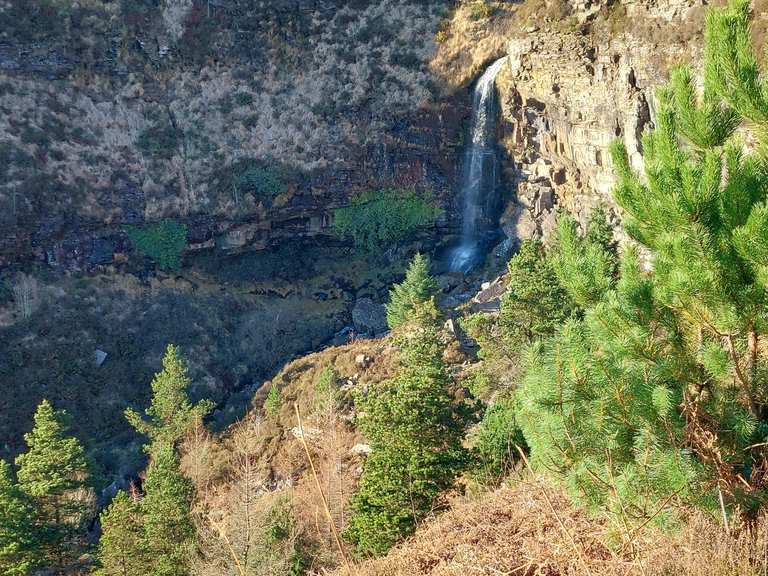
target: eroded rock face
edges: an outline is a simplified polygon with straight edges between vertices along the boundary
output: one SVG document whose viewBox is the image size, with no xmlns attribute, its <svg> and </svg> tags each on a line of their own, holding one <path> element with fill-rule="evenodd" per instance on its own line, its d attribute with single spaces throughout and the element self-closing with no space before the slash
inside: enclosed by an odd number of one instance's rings
<svg viewBox="0 0 768 576">
<path fill-rule="evenodd" d="M 517 203 L 508 209 L 503 221 L 507 236 L 522 238 L 537 236 L 547 238 L 554 229 L 554 209 L 565 208 L 584 223 L 597 202 L 615 208 L 611 195 L 615 182 L 609 149 L 612 142 L 619 138 L 626 145 L 632 164 L 638 169 L 642 168 L 641 139 L 644 130 L 652 127 L 655 113 L 654 90 L 666 79 L 669 62 L 688 60 L 701 42 L 664 44 L 668 28 L 679 26 L 700 27 L 701 7 L 686 0 L 671 0 L 667 2 L 622 3 L 624 31 L 612 35 L 594 25 L 592 32 L 531 29 L 510 39 L 508 45 L 509 69 L 498 78 L 502 93 L 502 114 L 507 124 L 502 127 L 501 141 L 517 165 Z M 588 3 L 574 14 L 578 22 L 588 21 L 596 15 L 594 3 Z M 650 35 L 637 22 L 658 21 L 658 32 Z"/>
<path fill-rule="evenodd" d="M 466 105 L 462 98 L 436 103 L 428 63 L 435 51 L 434 35 L 445 9 L 441 2 L 386 0 L 382 2 L 221 0 L 209 3 L 178 2 L 150 7 L 119 8 L 123 4 L 93 0 L 87 13 L 75 5 L 48 22 L 46 35 L 31 22 L 0 31 L 0 226 L 0 265 L 33 259 L 66 269 L 89 269 L 109 262 L 129 249 L 123 233 L 125 227 L 172 217 L 190 227 L 192 249 L 209 249 L 214 243 L 226 251 L 267 248 L 290 238 L 328 234 L 332 211 L 358 192 L 386 186 L 429 188 L 450 216 L 458 140 Z M 25 0 L 10 0 L 0 5 L 0 20 L 22 14 Z M 79 45 L 75 24 L 87 17 L 90 28 L 82 34 L 95 40 L 87 51 Z"/>
</svg>

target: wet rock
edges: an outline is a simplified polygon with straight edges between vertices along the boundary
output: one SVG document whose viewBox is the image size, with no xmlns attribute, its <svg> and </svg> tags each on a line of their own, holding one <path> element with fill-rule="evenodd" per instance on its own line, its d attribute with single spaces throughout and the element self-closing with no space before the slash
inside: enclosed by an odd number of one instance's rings
<svg viewBox="0 0 768 576">
<path fill-rule="evenodd" d="M 498 279 L 493 282 L 485 282 L 481 291 L 474 297 L 473 302 L 481 304 L 486 304 L 500 299 L 504 293 L 506 288 L 502 280 Z"/>
</svg>

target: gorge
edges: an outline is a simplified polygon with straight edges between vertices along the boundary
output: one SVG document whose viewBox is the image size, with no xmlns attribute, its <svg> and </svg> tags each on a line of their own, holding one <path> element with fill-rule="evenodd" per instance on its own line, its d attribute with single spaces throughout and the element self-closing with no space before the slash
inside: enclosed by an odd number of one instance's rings
<svg viewBox="0 0 768 576">
<path fill-rule="evenodd" d="M 635 268 L 624 196 L 645 184 L 625 181 L 655 150 L 643 138 L 669 126 L 660 89 L 680 62 L 702 63 L 705 1 L 678 0 L 0 0 L 0 575 L 144 576 L 165 552 L 138 550 L 121 558 L 141 563 L 114 571 L 99 543 L 103 533 L 155 522 L 184 518 L 183 545 L 162 576 L 393 576 L 538 573 L 574 575 L 763 574 L 698 560 L 702 573 L 681 568 L 689 554 L 710 553 L 702 534 L 753 562 L 767 547 L 736 539 L 718 523 L 736 525 L 744 486 L 755 490 L 754 511 L 763 505 L 762 470 L 765 423 L 764 381 L 767 359 L 761 320 L 691 332 L 662 299 L 690 285 L 712 290 L 710 302 L 724 303 L 716 270 L 664 291 L 666 267 Z M 22 469 L 32 430 L 47 418 L 61 418 L 57 429 L 83 447 L 70 490 L 53 496 L 85 504 L 66 531 L 56 554 L 47 547 L 32 564 L 6 568 L 18 548 L 5 546 L 4 514 L 38 500 Z M 159 461 L 168 466 L 185 514 L 149 514 Z M 741 272 L 725 279 L 748 283 L 755 277 L 738 234 L 721 234 Z M 760 286 L 741 286 L 730 292 L 749 301 L 720 309 L 724 325 L 732 311 L 762 311 Z M 685 444 L 733 429 L 732 446 L 702 456 Z M 754 45 L 766 36 L 765 0 L 752 0 Z M 691 257 L 668 259 L 686 279 L 687 264 L 712 262 L 691 243 Z M 668 473 L 656 475 L 633 455 L 668 448 L 651 464 Z M 690 233 L 684 218 L 644 239 Z M 565 494 L 598 478 L 588 504 Z M 730 458 L 700 483 L 708 455 Z M 102 514 L 112 502 L 131 509 L 111 522 Z M 719 498 L 691 496 L 700 487 L 725 487 Z M 656 519 L 683 527 L 675 537 L 657 530 Z M 742 226 L 747 209 L 732 217 L 706 220 Z M 572 425 L 574 442 L 547 444 Z M 614 523 L 619 497 L 632 515 Z M 727 410 L 706 412 L 712 398 L 729 402 Z M 610 498 L 606 488 L 633 466 Z M 666 497 L 678 508 L 657 518 Z M 570 387 L 567 402 L 556 396 L 559 384 Z M 174 546 L 174 538 L 159 538 L 151 546 Z M 727 387 L 738 378 L 750 380 L 735 392 Z M 726 194 L 714 179 L 706 190 Z"/>
</svg>

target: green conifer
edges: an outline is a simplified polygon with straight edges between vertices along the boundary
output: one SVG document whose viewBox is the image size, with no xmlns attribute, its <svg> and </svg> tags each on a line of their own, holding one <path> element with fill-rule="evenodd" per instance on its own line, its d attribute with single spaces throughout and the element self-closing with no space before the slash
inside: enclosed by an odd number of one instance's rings
<svg viewBox="0 0 768 576">
<path fill-rule="evenodd" d="M 413 309 L 410 322 L 401 326 L 397 338 L 402 356 L 402 369 L 396 377 L 371 389 L 365 397 L 360 399 L 361 427 L 373 450 L 365 463 L 358 491 L 352 498 L 353 515 L 346 536 L 355 543 L 360 554 L 382 554 L 400 539 L 413 531 L 420 520 L 444 503 L 440 497 L 455 484 L 457 476 L 467 466 L 469 455 L 462 442 L 467 426 L 473 419 L 473 406 L 455 397 L 453 385 L 443 363 L 437 310 L 430 301 Z"/>
<path fill-rule="evenodd" d="M 42 400 L 35 413 L 33 430 L 24 436 L 29 450 L 16 458 L 20 488 L 31 500 L 34 508 L 35 540 L 42 561 L 62 569 L 67 562 L 77 557 L 82 547 L 81 530 L 89 510 L 90 494 L 88 489 L 89 471 L 83 448 L 75 438 L 66 435 L 65 412 L 56 412 L 47 400 Z"/>
<path fill-rule="evenodd" d="M 145 412 L 146 419 L 133 409 L 127 409 L 125 415 L 131 425 L 139 432 L 149 437 L 154 442 L 175 444 L 188 432 L 202 421 L 203 417 L 214 407 L 211 401 L 203 401 L 194 406 L 189 400 L 187 390 L 191 383 L 186 364 L 178 348 L 171 343 L 167 348 L 163 361 L 163 370 L 156 374 L 151 384 L 152 392 L 151 406 Z"/>
<path fill-rule="evenodd" d="M 530 343 L 535 340 L 553 334 L 555 330 L 574 310 L 574 304 L 569 295 L 561 285 L 552 265 L 552 260 L 546 253 L 542 244 L 536 240 L 524 240 L 519 251 L 508 263 L 509 274 L 506 291 L 502 299 L 499 322 L 503 337 L 510 348 L 519 349 L 521 345 Z"/>
<path fill-rule="evenodd" d="M 394 286 L 390 292 L 390 301 L 386 306 L 387 321 L 390 328 L 392 329 L 409 320 L 411 313 L 416 306 L 428 301 L 439 293 L 439 288 L 436 281 L 429 273 L 429 259 L 418 252 L 410 264 L 403 282 Z"/>
<path fill-rule="evenodd" d="M 279 414 L 282 403 L 282 395 L 280 389 L 276 384 L 272 384 L 264 403 L 264 410 L 269 417 L 276 418 Z"/>
<path fill-rule="evenodd" d="M 10 465 L 4 461 L 0 459 L 0 573 L 9 576 L 27 576 L 36 563 L 33 546 L 32 521 L 32 509 L 27 498 L 13 479 Z"/>
<path fill-rule="evenodd" d="M 527 359 L 529 369 L 517 393 L 519 421 L 536 466 L 555 472 L 576 498 L 595 510 L 607 511 L 622 525 L 673 521 L 677 503 L 701 505 L 720 516 L 720 502 L 753 513 L 767 497 L 764 469 L 768 468 L 768 358 L 764 352 L 768 331 L 768 169 L 768 92 L 750 43 L 748 2 L 737 0 L 726 9 L 712 10 L 707 18 L 703 91 L 697 92 L 690 69 L 674 71 L 670 84 L 659 91 L 656 128 L 643 137 L 644 179 L 632 171 L 624 145 L 615 145 L 613 160 L 620 181 L 614 196 L 623 211 L 626 230 L 652 262 L 644 267 L 635 248 L 623 251 L 619 282 L 613 283 L 603 250 L 583 248 L 571 222 L 561 225 L 562 253 L 557 273 L 576 301 L 585 307 L 584 320 L 570 320 L 549 343 L 538 345 Z M 743 117 L 749 120 L 759 146 L 748 154 L 734 131 Z"/>
<path fill-rule="evenodd" d="M 191 558 L 195 543 L 195 530 L 190 515 L 191 504 L 194 490 L 191 481 L 183 475 L 180 469 L 178 457 L 170 444 L 166 442 L 152 445 L 150 463 L 147 469 L 144 485 L 145 495 L 140 504 L 141 519 L 143 526 L 143 540 L 142 547 L 150 560 L 150 576 L 188 576 Z"/>
<path fill-rule="evenodd" d="M 131 495 L 122 491 L 115 496 L 108 508 L 101 513 L 100 518 L 102 533 L 99 543 L 98 556 L 100 566 L 96 576 L 132 576 L 140 574 L 150 574 L 150 568 L 151 563 L 144 546 L 143 520 L 140 503 Z"/>
</svg>

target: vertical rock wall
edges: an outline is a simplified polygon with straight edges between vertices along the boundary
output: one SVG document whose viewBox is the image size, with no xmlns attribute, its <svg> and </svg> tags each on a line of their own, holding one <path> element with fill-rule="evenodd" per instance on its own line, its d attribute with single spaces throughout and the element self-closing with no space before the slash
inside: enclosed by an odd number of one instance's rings
<svg viewBox="0 0 768 576">
<path fill-rule="evenodd" d="M 548 237 L 554 226 L 556 208 L 565 208 L 583 222 L 596 204 L 603 203 L 615 208 L 611 195 L 615 183 L 609 149 L 614 140 L 623 139 L 635 168 L 642 169 L 641 138 L 644 130 L 652 127 L 655 114 L 655 88 L 666 80 L 670 64 L 688 60 L 699 51 L 700 39 L 683 45 L 674 41 L 664 45 L 664 26 L 659 33 L 628 29 L 620 34 L 611 35 L 595 30 L 560 31 L 531 29 L 509 40 L 507 47 L 510 67 L 499 79 L 503 120 L 501 140 L 515 166 L 508 168 L 517 184 L 517 201 L 509 206 L 503 219 L 506 235 L 521 238 L 535 236 Z M 690 4 L 673 3 L 654 5 L 637 5 L 623 16 L 625 25 L 654 18 L 668 27 L 686 25 L 700 34 L 702 12 Z"/>
</svg>

